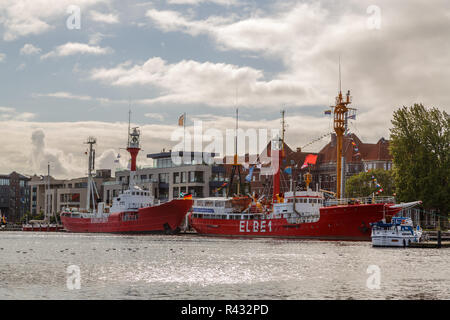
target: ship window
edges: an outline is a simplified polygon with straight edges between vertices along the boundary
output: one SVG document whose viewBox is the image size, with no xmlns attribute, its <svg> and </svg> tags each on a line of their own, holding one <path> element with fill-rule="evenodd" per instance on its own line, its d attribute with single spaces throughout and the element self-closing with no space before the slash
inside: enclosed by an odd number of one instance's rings
<svg viewBox="0 0 450 320">
<path fill-rule="evenodd" d="M 208 207 L 213 207 L 214 205 L 213 201 L 205 201 L 205 206 Z"/>
</svg>

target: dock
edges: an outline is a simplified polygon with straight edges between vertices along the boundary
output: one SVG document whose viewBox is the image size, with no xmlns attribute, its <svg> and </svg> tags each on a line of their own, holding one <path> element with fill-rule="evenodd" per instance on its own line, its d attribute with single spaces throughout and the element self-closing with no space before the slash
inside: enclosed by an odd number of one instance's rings
<svg viewBox="0 0 450 320">
<path fill-rule="evenodd" d="M 409 245 L 409 247 L 414 248 L 438 248 L 438 244 L 437 241 L 428 241 L 424 242 L 414 242 Z M 441 244 L 441 248 L 450 248 L 450 241 L 442 241 Z"/>
<path fill-rule="evenodd" d="M 6 226 L 2 226 L 0 229 L 0 231 L 22 231 L 22 226 L 14 225 L 8 225 Z"/>
</svg>

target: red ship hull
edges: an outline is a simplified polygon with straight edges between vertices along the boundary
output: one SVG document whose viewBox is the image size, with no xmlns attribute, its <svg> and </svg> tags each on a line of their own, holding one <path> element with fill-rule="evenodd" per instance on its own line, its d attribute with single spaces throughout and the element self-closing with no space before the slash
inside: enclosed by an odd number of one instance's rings
<svg viewBox="0 0 450 320">
<path fill-rule="evenodd" d="M 388 216 L 392 216 L 399 212 L 401 208 L 390 208 L 390 204 L 381 204 L 359 204 L 353 205 L 324 207 L 320 208 L 320 218 L 317 222 L 305 223 L 290 223 L 284 218 L 270 219 L 236 220 L 208 219 L 190 217 L 190 224 L 198 233 L 203 235 L 249 237 L 269 237 L 292 238 L 314 239 L 325 240 L 340 240 L 371 241 L 371 230 L 370 223 L 380 221 L 384 215 Z"/>
<path fill-rule="evenodd" d="M 156 206 L 142 208 L 135 212 L 126 212 L 112 213 L 106 218 L 81 218 L 71 217 L 69 212 L 61 214 L 61 220 L 66 231 L 70 232 L 85 233 L 161 233 L 172 234 L 177 232 L 181 223 L 194 202 L 189 199 L 181 199 L 172 201 Z"/>
</svg>

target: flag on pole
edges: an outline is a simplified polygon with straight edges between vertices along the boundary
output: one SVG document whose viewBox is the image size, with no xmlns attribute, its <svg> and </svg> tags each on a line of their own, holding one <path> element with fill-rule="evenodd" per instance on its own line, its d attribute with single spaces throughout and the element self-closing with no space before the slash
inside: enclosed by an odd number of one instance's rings
<svg viewBox="0 0 450 320">
<path fill-rule="evenodd" d="M 178 125 L 180 126 L 184 126 L 185 118 L 185 114 L 184 114 L 180 116 L 178 121 Z"/>
<path fill-rule="evenodd" d="M 303 169 L 309 166 L 308 165 L 312 164 L 312 165 L 316 164 L 317 159 L 318 155 L 310 154 L 308 154 L 305 159 L 304 163 L 301 168 L 302 169 Z"/>
<path fill-rule="evenodd" d="M 326 114 L 327 115 L 331 115 L 331 110 L 327 110 L 323 112 Z"/>
</svg>

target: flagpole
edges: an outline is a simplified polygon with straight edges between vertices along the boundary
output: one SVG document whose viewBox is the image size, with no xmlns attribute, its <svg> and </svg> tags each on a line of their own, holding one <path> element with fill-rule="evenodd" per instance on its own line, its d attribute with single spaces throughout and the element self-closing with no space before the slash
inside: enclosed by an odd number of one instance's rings
<svg viewBox="0 0 450 320">
<path fill-rule="evenodd" d="M 186 113 L 184 113 L 183 119 L 184 135 L 184 152 L 186 152 L 186 148 L 185 150 L 186 144 L 185 136 L 186 122 Z"/>
</svg>

